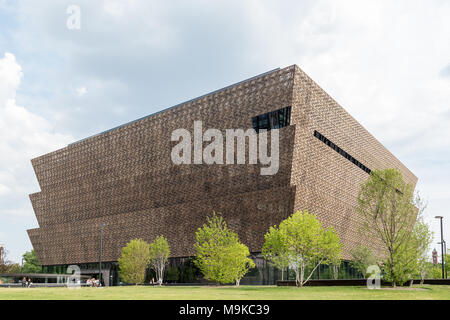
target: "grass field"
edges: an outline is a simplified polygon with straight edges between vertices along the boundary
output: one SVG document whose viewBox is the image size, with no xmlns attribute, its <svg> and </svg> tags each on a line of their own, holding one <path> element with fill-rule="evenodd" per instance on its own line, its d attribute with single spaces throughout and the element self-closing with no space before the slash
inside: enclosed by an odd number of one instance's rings
<svg viewBox="0 0 450 320">
<path fill-rule="evenodd" d="M 123 300 L 194 300 L 198 299 L 213 300 L 290 300 L 388 300 L 450 300 L 450 286 L 426 285 L 422 286 L 416 286 L 412 289 L 406 288 L 383 288 L 379 290 L 369 290 L 364 287 L 306 287 L 302 288 L 290 287 L 260 286 L 222 287 L 136 287 L 132 286 L 124 287 L 84 288 L 79 289 L 55 288 L 31 288 L 27 289 L 17 288 L 0 288 L 0 300 Z"/>
</svg>

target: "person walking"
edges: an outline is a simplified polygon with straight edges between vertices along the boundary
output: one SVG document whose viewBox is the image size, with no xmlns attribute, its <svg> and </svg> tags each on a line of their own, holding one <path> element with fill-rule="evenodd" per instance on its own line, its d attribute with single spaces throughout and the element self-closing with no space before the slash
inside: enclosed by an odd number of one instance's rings
<svg viewBox="0 0 450 320">
<path fill-rule="evenodd" d="M 27 282 L 26 277 L 23 277 L 22 282 L 22 288 L 23 288 L 27 286 Z"/>
</svg>

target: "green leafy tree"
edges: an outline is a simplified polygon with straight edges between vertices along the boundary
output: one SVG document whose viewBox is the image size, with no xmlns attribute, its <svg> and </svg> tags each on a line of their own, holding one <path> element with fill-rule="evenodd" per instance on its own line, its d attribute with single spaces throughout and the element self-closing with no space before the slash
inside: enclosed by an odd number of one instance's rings
<svg viewBox="0 0 450 320">
<path fill-rule="evenodd" d="M 358 211 L 362 215 L 364 222 L 364 228 L 369 238 L 375 239 L 379 239 L 385 258 L 384 265 L 385 277 L 392 281 L 393 286 L 403 281 L 403 276 L 404 272 L 409 272 L 410 269 L 405 259 L 405 254 L 410 254 L 412 251 L 408 243 L 411 239 L 412 231 L 416 220 L 417 212 L 415 205 L 413 190 L 413 186 L 404 182 L 401 174 L 397 169 L 373 170 L 369 178 L 362 186 L 358 198 Z M 398 265 L 401 261 L 402 265 Z"/>
<path fill-rule="evenodd" d="M 414 227 L 413 239 L 416 246 L 417 258 L 417 268 L 416 273 L 420 276 L 421 284 L 423 284 L 427 274 L 428 274 L 430 266 L 428 254 L 429 253 L 433 238 L 433 233 L 430 229 L 427 223 L 421 218 L 416 223 Z"/>
<path fill-rule="evenodd" d="M 39 263 L 36 255 L 34 250 L 29 251 L 31 252 L 26 252 L 23 256 L 24 262 L 23 269 L 23 273 L 38 273 L 42 271 L 42 267 Z"/>
<path fill-rule="evenodd" d="M 240 243 L 237 234 L 227 228 L 226 223 L 221 216 L 216 215 L 214 211 L 212 217 L 207 217 L 207 223 L 197 230 L 196 235 L 196 242 L 194 246 L 196 253 L 195 264 L 204 275 L 205 279 L 224 284 L 234 282 L 238 286 L 242 277 L 245 275 L 250 268 L 254 267 L 254 263 L 249 257 L 249 250 L 245 245 Z"/>
<path fill-rule="evenodd" d="M 282 271 L 282 280 L 284 280 L 284 271 L 289 265 L 289 252 L 286 241 L 285 242 L 279 229 L 275 227 L 270 227 L 269 232 L 265 234 L 265 242 L 262 248 L 262 253 L 265 259 L 271 264 Z"/>
<path fill-rule="evenodd" d="M 160 236 L 155 239 L 155 241 L 150 244 L 150 264 L 155 271 L 157 276 L 159 285 L 161 285 L 163 281 L 164 270 L 169 258 L 170 254 L 170 248 L 169 244 L 167 240 L 164 236 Z"/>
<path fill-rule="evenodd" d="M 226 247 L 225 247 L 223 252 L 224 270 L 225 277 L 232 279 L 235 281 L 236 286 L 239 286 L 241 280 L 250 269 L 256 267 L 254 262 L 250 257 L 249 259 L 250 254 L 249 250 L 247 246 L 238 242 L 236 242 Z"/>
<path fill-rule="evenodd" d="M 429 265 L 428 273 L 428 277 L 434 279 L 442 279 L 442 269 L 441 258 L 440 260 L 441 255 L 439 254 L 438 264 L 434 265 L 432 263 L 428 263 L 432 265 L 430 267 Z M 450 273 L 450 254 L 448 253 L 444 255 L 444 262 L 445 260 L 444 269 L 444 277 L 449 278 L 447 273 Z"/>
<path fill-rule="evenodd" d="M 377 260 L 371 249 L 362 245 L 359 245 L 351 249 L 350 253 L 352 257 L 352 261 L 350 263 L 352 267 L 365 277 L 368 276 L 367 272 L 367 268 L 372 265 L 378 265 Z"/>
<path fill-rule="evenodd" d="M 440 264 L 436 265 L 433 265 L 430 269 L 428 274 L 430 279 L 442 279 L 442 269 Z"/>
<path fill-rule="evenodd" d="M 150 259 L 150 247 L 148 243 L 141 239 L 135 239 L 128 242 L 126 246 L 122 248 L 121 252 L 121 256 L 118 260 L 119 264 L 119 272 L 120 276 L 126 283 L 135 284 L 140 284 L 144 283 L 147 266 L 149 265 Z"/>
<path fill-rule="evenodd" d="M 422 285 L 430 267 L 428 255 L 433 238 L 433 234 L 423 218 L 423 213 L 426 207 L 426 206 L 417 193 L 413 200 L 416 208 L 417 216 L 416 220 L 412 229 L 408 236 L 406 241 L 399 246 L 397 251 L 394 256 L 395 258 L 396 264 L 393 269 L 395 272 L 395 277 L 392 277 L 390 273 L 387 273 L 386 280 L 394 281 L 405 284 L 408 280 L 412 287 L 414 277 L 420 276 L 421 282 Z M 389 270 L 390 266 L 390 261 L 388 260 L 385 265 Z"/>
<path fill-rule="evenodd" d="M 307 211 L 302 212 L 297 212 L 280 223 L 278 229 L 281 235 L 281 240 L 288 249 L 289 264 L 296 274 L 296 285 L 302 287 L 311 277 L 314 272 L 320 264 L 333 264 L 340 259 L 341 244 L 338 235 L 332 227 L 325 229 L 315 215 L 311 214 Z M 305 279 L 305 272 L 306 268 L 310 268 L 310 273 Z"/>
<path fill-rule="evenodd" d="M 393 266 L 390 265 L 391 260 L 387 260 L 384 265 L 385 275 L 384 279 L 393 283 L 404 284 L 408 281 L 410 281 L 410 285 L 412 285 L 413 279 L 415 274 L 417 274 L 419 267 L 419 251 L 417 250 L 418 246 L 418 240 L 413 233 L 409 238 L 407 242 L 401 244 L 396 252 L 394 256 L 396 264 Z"/>
<path fill-rule="evenodd" d="M 410 284 L 411 286 L 413 282 L 413 278 L 419 277 L 421 280 L 421 284 L 423 284 L 426 277 L 430 270 L 431 263 L 429 261 L 429 255 L 430 248 L 433 238 L 433 233 L 430 229 L 424 218 L 424 212 L 427 206 L 427 204 L 423 201 L 418 192 L 417 192 L 414 198 L 414 204 L 416 208 L 417 216 L 411 233 L 410 233 L 408 241 L 403 245 L 399 247 L 402 248 L 409 247 L 409 250 L 399 250 L 399 260 L 402 265 L 401 269 L 406 273 L 401 277 L 406 278 L 409 276 Z M 402 269 L 406 267 L 406 271 Z"/>
</svg>

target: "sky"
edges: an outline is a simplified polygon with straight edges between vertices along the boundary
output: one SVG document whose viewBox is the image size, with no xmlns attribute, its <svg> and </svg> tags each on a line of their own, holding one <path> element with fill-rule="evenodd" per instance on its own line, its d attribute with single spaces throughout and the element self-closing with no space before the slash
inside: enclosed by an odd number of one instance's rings
<svg viewBox="0 0 450 320">
<path fill-rule="evenodd" d="M 32 0 L 26 1 L 0 0 L 0 243 L 6 246 L 11 260 L 20 263 L 22 254 L 32 248 L 25 229 L 38 227 L 28 195 L 40 190 L 29 159 L 58 149 L 70 143 L 272 69 L 297 64 L 412 171 L 419 179 L 417 188 L 428 203 L 426 219 L 435 233 L 434 247 L 439 248 L 440 229 L 436 215 L 444 216 L 444 236 L 450 240 L 450 62 L 450 0 L 337 0 L 267 1 L 259 0 L 237 1 L 199 1 L 75 0 L 67 1 Z M 80 8 L 80 29 L 69 28 L 73 11 L 67 12 L 70 4 Z"/>
</svg>

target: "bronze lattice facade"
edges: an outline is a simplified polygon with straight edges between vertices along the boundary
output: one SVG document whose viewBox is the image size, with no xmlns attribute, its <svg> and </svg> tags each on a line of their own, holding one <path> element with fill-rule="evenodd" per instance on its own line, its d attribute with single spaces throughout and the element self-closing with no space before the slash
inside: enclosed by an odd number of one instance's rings
<svg viewBox="0 0 450 320">
<path fill-rule="evenodd" d="M 344 244 L 344 258 L 349 258 L 349 250 L 358 243 L 375 244 L 359 234 L 360 221 L 355 211 L 356 200 L 360 185 L 368 176 L 368 169 L 398 168 L 407 182 L 415 185 L 418 179 L 398 160 L 297 66 L 275 70 L 75 143 L 64 148 L 31 160 L 42 191 L 29 195 L 39 224 L 37 229 L 27 230 L 41 265 L 56 265 L 90 263 L 98 261 L 99 243 L 99 224 L 104 223 L 102 261 L 117 261 L 121 249 L 130 239 L 139 238 L 149 241 L 160 235 L 166 236 L 171 246 L 172 257 L 186 257 L 194 254 L 193 247 L 195 232 L 213 211 L 222 213 L 230 228 L 237 232 L 242 242 L 249 246 L 251 252 L 260 252 L 265 234 L 270 226 L 277 224 L 295 211 L 306 209 L 316 214 L 325 226 L 334 226 Z M 275 176 L 261 176 L 259 165 L 174 165 L 171 160 L 171 150 L 176 143 L 171 141 L 171 131 L 181 128 L 193 131 L 194 120 L 203 120 L 203 129 L 253 128 L 252 119 L 256 116 L 290 106 L 290 125 L 280 129 L 280 168 Z"/>
</svg>

